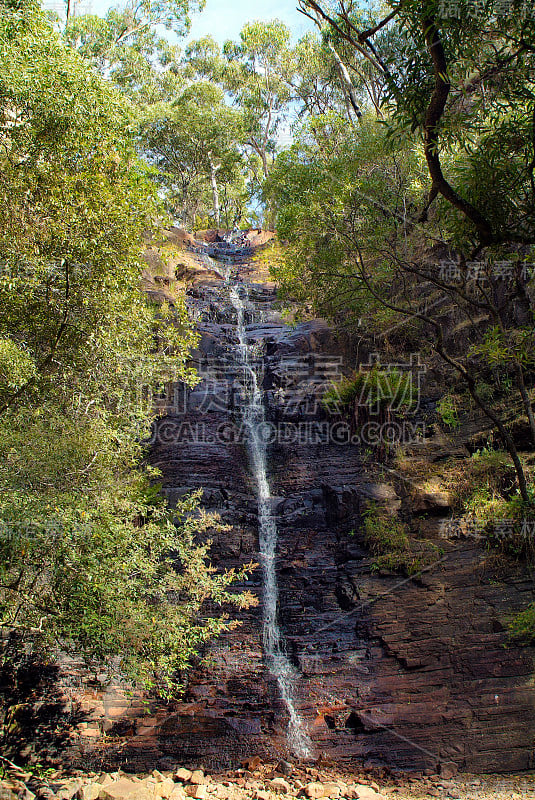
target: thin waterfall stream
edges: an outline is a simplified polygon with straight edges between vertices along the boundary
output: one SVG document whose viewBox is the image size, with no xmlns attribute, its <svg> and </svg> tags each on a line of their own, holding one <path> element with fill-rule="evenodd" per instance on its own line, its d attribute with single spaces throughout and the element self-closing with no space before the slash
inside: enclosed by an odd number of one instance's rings
<svg viewBox="0 0 535 800">
<path fill-rule="evenodd" d="M 297 673 L 286 654 L 277 616 L 278 598 L 278 586 L 276 570 L 277 524 L 272 508 L 272 502 L 267 469 L 267 446 L 263 431 L 266 421 L 265 410 L 257 373 L 246 334 L 245 306 L 249 301 L 249 292 L 244 284 L 230 285 L 230 299 L 236 311 L 237 319 L 238 354 L 244 376 L 244 399 L 243 422 L 247 437 L 247 449 L 256 484 L 258 503 L 259 537 L 259 550 L 263 576 L 263 646 L 268 667 L 277 680 L 280 692 L 289 714 L 288 733 L 288 743 L 295 755 L 302 758 L 312 757 L 313 748 L 305 724 L 296 707 L 296 687 Z"/>
</svg>

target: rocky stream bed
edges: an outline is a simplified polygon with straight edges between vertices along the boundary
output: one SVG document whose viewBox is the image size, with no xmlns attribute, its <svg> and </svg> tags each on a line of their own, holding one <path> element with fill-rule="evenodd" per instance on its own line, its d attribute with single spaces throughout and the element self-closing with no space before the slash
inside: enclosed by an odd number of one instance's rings
<svg viewBox="0 0 535 800">
<path fill-rule="evenodd" d="M 10 769 L 0 784 L 0 797 L 4 800 L 189 800 L 292 800 L 299 798 L 313 800 L 345 798 L 349 800 L 385 800 L 388 796 L 399 800 L 424 800 L 428 798 L 443 798 L 447 800 L 532 800 L 535 796 L 535 776 L 519 775 L 498 776 L 450 775 L 456 770 L 445 768 L 443 777 L 433 774 L 431 770 L 409 775 L 400 771 L 365 767 L 353 774 L 341 773 L 335 769 L 298 766 L 285 761 L 275 764 L 264 764 L 256 757 L 248 760 L 242 769 L 223 774 L 207 775 L 202 768 L 192 770 L 183 768 L 162 772 L 155 770 L 147 775 L 135 775 L 122 772 L 80 774 L 67 777 L 57 773 L 44 780 L 18 769 Z"/>
</svg>

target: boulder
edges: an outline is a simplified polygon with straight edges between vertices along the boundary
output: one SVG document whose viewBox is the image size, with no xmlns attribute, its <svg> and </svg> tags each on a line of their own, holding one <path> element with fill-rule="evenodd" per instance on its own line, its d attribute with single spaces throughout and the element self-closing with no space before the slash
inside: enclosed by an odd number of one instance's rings
<svg viewBox="0 0 535 800">
<path fill-rule="evenodd" d="M 207 786 L 204 784 L 191 784 L 186 787 L 186 795 L 195 799 L 196 800 L 204 800 L 207 796 Z"/>
<path fill-rule="evenodd" d="M 261 765 L 261 758 L 257 755 L 246 759 L 242 761 L 242 765 L 246 770 L 252 771 Z"/>
<path fill-rule="evenodd" d="M 100 791 L 104 788 L 103 785 L 97 782 L 93 782 L 84 785 L 80 788 L 77 794 L 78 800 L 98 800 L 100 795 Z"/>
<path fill-rule="evenodd" d="M 451 508 L 451 498 L 448 492 L 440 491 L 426 491 L 422 489 L 417 489 L 413 494 L 411 505 L 412 513 L 423 513 L 441 516 L 445 515 Z"/>
<path fill-rule="evenodd" d="M 291 794 L 292 788 L 288 782 L 284 778 L 276 777 L 269 782 L 269 787 L 271 790 L 280 794 Z"/>
<path fill-rule="evenodd" d="M 359 800 L 385 800 L 385 796 L 383 794 L 379 793 L 373 788 L 367 785 L 355 784 L 353 788 L 355 789 L 358 795 Z"/>
<path fill-rule="evenodd" d="M 99 800 L 152 800 L 152 793 L 145 784 L 126 778 L 120 778 L 120 779 L 103 786 L 99 793 Z"/>
<path fill-rule="evenodd" d="M 78 778 L 63 785 L 60 790 L 56 792 L 56 796 L 57 800 L 71 800 L 76 796 L 77 796 L 82 786 L 82 781 Z"/>
<path fill-rule="evenodd" d="M 229 788 L 220 784 L 215 784 L 213 793 L 215 797 L 219 800 L 228 800 L 232 794 L 232 790 Z"/>
<path fill-rule="evenodd" d="M 458 770 L 458 766 L 453 762 L 442 762 L 440 765 L 440 775 L 442 779 L 449 780 L 457 774 Z"/>
<path fill-rule="evenodd" d="M 194 237 L 188 232 L 185 229 L 174 226 L 172 226 L 167 230 L 165 231 L 166 237 L 169 242 L 176 244 L 194 245 L 195 241 Z"/>
<path fill-rule="evenodd" d="M 191 775 L 189 779 L 189 784 L 200 785 L 205 785 L 208 781 L 204 774 L 203 770 L 194 770 Z"/>
<path fill-rule="evenodd" d="M 277 764 L 276 771 L 285 776 L 290 776 L 293 772 L 293 765 L 287 761 L 282 760 Z"/>
<path fill-rule="evenodd" d="M 384 507 L 389 513 L 394 514 L 398 511 L 401 505 L 401 501 L 398 496 L 393 486 L 386 484 L 370 483 L 363 483 L 359 488 L 360 494 L 367 499 L 371 500 Z"/>
<path fill-rule="evenodd" d="M 192 771 L 188 769 L 184 768 L 178 768 L 175 773 L 175 780 L 185 783 L 189 781 L 192 775 Z"/>
<path fill-rule="evenodd" d="M 358 800 L 359 798 L 358 790 L 353 786 L 346 786 L 342 791 L 342 796 L 348 800 Z"/>
<path fill-rule="evenodd" d="M 303 791 L 307 797 L 313 799 L 311 800 L 316 800 L 325 796 L 324 788 L 322 783 L 318 782 L 311 782 L 306 784 Z"/>
<path fill-rule="evenodd" d="M 186 794 L 183 785 L 175 785 L 169 797 L 169 800 L 185 800 Z"/>
<path fill-rule="evenodd" d="M 339 784 L 334 782 L 323 782 L 324 797 L 335 798 L 340 797 L 341 793 L 341 788 Z"/>
<path fill-rule="evenodd" d="M 170 797 L 172 793 L 175 788 L 175 784 L 173 780 L 169 778 L 164 778 L 163 780 L 158 782 L 154 789 L 154 798 L 163 798 L 166 800 Z"/>
</svg>

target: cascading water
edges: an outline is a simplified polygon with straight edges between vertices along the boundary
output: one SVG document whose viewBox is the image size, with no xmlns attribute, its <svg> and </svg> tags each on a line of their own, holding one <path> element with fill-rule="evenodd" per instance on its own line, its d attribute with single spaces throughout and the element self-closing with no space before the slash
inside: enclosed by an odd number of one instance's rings
<svg viewBox="0 0 535 800">
<path fill-rule="evenodd" d="M 247 287 L 234 285 L 230 289 L 230 298 L 237 315 L 238 353 L 244 376 L 245 399 L 243 421 L 246 432 L 249 456 L 257 487 L 259 528 L 259 548 L 263 574 L 263 643 L 265 656 L 270 670 L 277 680 L 281 695 L 289 713 L 288 736 L 289 746 L 296 756 L 303 758 L 312 757 L 312 743 L 307 733 L 305 724 L 296 707 L 295 694 L 296 672 L 284 651 L 283 640 L 277 619 L 278 589 L 276 570 L 277 525 L 273 514 L 271 496 L 267 472 L 267 445 L 263 433 L 265 426 L 265 411 L 257 373 L 251 358 L 251 349 L 247 343 L 245 323 L 245 304 L 240 289 L 248 302 Z"/>
</svg>

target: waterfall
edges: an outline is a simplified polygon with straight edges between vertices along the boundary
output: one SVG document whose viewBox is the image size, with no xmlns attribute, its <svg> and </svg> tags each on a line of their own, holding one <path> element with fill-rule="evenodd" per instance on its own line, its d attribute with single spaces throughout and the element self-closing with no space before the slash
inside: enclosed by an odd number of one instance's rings
<svg viewBox="0 0 535 800">
<path fill-rule="evenodd" d="M 308 759 L 312 754 L 312 743 L 307 733 L 305 724 L 296 707 L 295 690 L 297 675 L 284 650 L 283 638 L 277 620 L 278 588 L 276 569 L 277 526 L 272 507 L 272 501 L 267 472 L 267 445 L 263 432 L 266 421 L 262 394 L 246 337 L 245 320 L 245 304 L 239 290 L 240 288 L 248 301 L 247 287 L 234 285 L 230 290 L 230 298 L 237 315 L 238 353 L 244 374 L 245 405 L 243 415 L 244 427 L 247 433 L 247 446 L 257 488 L 259 528 L 259 549 L 263 575 L 263 645 L 268 667 L 277 680 L 281 695 L 289 714 L 288 735 L 289 746 L 296 756 Z"/>
</svg>

